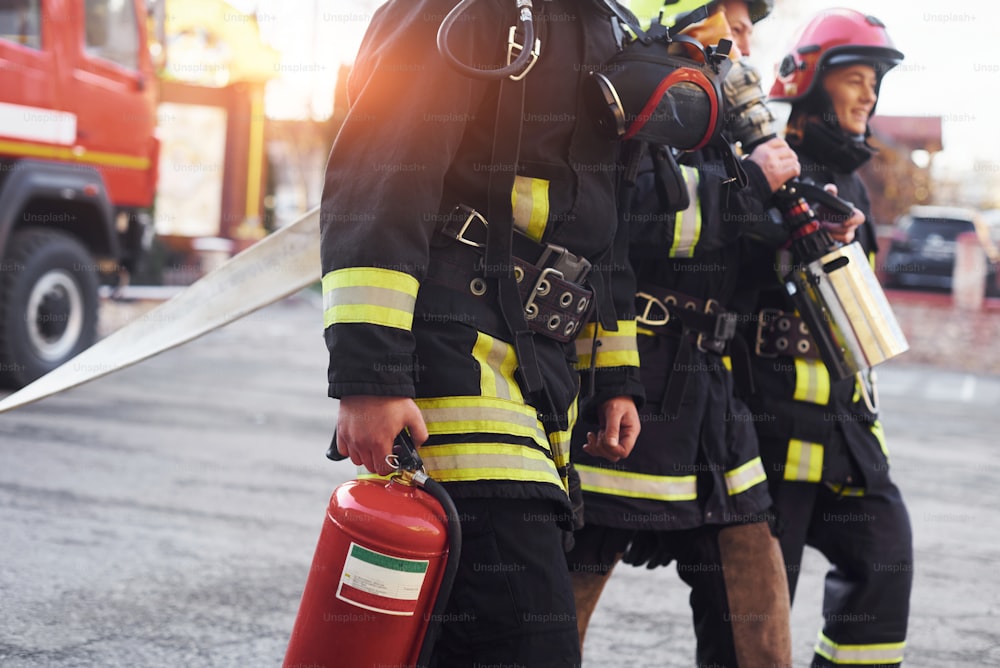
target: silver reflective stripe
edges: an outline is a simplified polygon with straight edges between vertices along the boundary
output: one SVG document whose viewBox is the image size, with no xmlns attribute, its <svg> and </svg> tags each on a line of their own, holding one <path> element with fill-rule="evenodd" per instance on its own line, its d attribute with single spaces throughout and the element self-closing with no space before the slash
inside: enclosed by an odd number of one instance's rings
<svg viewBox="0 0 1000 668">
<path fill-rule="evenodd" d="M 906 642 L 871 644 L 837 644 L 820 632 L 815 649 L 816 653 L 837 664 L 884 664 L 901 663 L 903 659 L 903 650 Z"/>
<path fill-rule="evenodd" d="M 669 252 L 669 257 L 692 257 L 700 237 L 702 224 L 700 203 L 698 195 L 699 174 L 697 170 L 686 166 L 681 166 L 682 172 L 688 191 L 690 202 L 688 208 L 676 214 L 675 219 L 674 239 Z"/>
<path fill-rule="evenodd" d="M 352 267 L 329 272 L 322 277 L 322 284 L 324 311 L 324 327 L 347 323 L 362 323 L 379 325 L 409 330 L 412 325 L 413 311 L 420 282 L 414 277 L 403 272 L 372 267 Z"/>
<path fill-rule="evenodd" d="M 415 297 L 394 289 L 369 286 L 359 286 L 357 287 L 341 287 L 331 290 L 323 295 L 323 306 L 325 310 L 335 306 L 348 305 L 354 305 L 375 306 L 412 312 L 415 302 Z"/>
<path fill-rule="evenodd" d="M 784 480 L 819 482 L 822 476 L 822 470 L 824 455 L 824 448 L 822 444 L 794 439 L 789 439 L 784 474 Z"/>
<path fill-rule="evenodd" d="M 575 467 L 580 476 L 583 491 L 633 498 L 641 498 L 664 501 L 676 501 L 693 500 L 697 499 L 696 476 L 662 476 L 621 471 L 577 464 Z"/>
<path fill-rule="evenodd" d="M 541 422 L 533 408 L 522 403 L 493 397 L 477 396 L 461 396 L 438 398 L 416 399 L 430 434 L 435 435 L 473 434 L 480 433 L 509 434 L 530 438 L 547 452 L 550 447 Z"/>
<path fill-rule="evenodd" d="M 523 403 L 523 396 L 514 378 L 514 373 L 517 368 L 517 361 L 516 354 L 512 346 L 479 331 L 473 350 L 473 357 L 480 366 L 480 391 L 483 396 L 499 398 Z"/>
<path fill-rule="evenodd" d="M 753 487 L 758 484 L 766 482 L 766 474 L 760 456 L 755 458 L 736 468 L 725 473 L 725 478 L 728 494 L 731 496 L 741 493 Z"/>
<path fill-rule="evenodd" d="M 551 459 L 544 453 L 529 447 L 502 443 L 461 443 L 442 445 L 424 446 L 419 450 L 427 472 L 436 481 L 505 480 L 550 483 L 562 487 L 562 482 Z"/>
</svg>

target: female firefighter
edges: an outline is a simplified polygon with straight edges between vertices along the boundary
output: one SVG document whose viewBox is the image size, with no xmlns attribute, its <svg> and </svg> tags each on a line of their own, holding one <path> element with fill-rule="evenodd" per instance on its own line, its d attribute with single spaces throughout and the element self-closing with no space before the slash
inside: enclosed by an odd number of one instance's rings
<svg viewBox="0 0 1000 668">
<path fill-rule="evenodd" d="M 860 377 L 833 381 L 804 322 L 798 315 L 781 280 L 789 265 L 788 250 L 762 249 L 751 273 L 757 288 L 746 292 L 747 320 L 755 323 L 746 332 L 752 350 L 754 393 L 749 398 L 778 518 L 780 541 L 793 597 L 805 544 L 821 551 L 832 565 L 826 577 L 823 611 L 825 622 L 815 647 L 814 666 L 857 665 L 898 665 L 903 658 L 912 575 L 912 538 L 907 509 L 889 474 L 889 455 L 868 384 Z M 832 239 L 846 244 L 856 238 L 872 259 L 876 250 L 868 196 L 856 170 L 871 157 L 868 121 L 873 113 L 884 74 L 903 59 L 878 19 L 853 10 L 834 9 L 820 12 L 803 27 L 782 62 L 769 99 L 792 103 L 785 137 L 800 157 L 803 181 L 834 185 L 838 194 L 860 210 L 844 222 L 824 224 Z"/>
</svg>

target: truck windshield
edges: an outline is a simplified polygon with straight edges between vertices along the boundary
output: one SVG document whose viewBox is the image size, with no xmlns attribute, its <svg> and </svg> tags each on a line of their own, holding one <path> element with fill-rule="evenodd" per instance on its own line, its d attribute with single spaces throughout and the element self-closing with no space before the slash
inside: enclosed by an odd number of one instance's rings
<svg viewBox="0 0 1000 668">
<path fill-rule="evenodd" d="M 108 60 L 133 70 L 138 68 L 138 28 L 133 3 L 129 0 L 86 0 L 85 44 L 88 55 Z"/>
</svg>

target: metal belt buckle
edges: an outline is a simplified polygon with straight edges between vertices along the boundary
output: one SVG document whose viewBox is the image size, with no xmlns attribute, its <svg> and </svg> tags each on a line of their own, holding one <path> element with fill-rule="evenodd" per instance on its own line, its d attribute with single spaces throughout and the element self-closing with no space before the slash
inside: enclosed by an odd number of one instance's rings
<svg viewBox="0 0 1000 668">
<path fill-rule="evenodd" d="M 581 283 L 588 274 L 591 268 L 591 263 L 585 258 L 576 255 L 570 252 L 566 248 L 553 244 L 546 244 L 545 249 L 535 265 L 541 269 L 549 267 L 559 272 L 562 279 L 572 283 Z M 549 260 L 554 254 L 556 259 Z"/>
<path fill-rule="evenodd" d="M 524 306 L 525 316 L 529 321 L 538 315 L 538 307 L 534 304 L 535 296 L 546 296 L 551 290 L 551 284 L 548 279 L 549 276 L 562 279 L 564 278 L 561 272 L 553 268 L 544 268 L 536 281 Z"/>
<path fill-rule="evenodd" d="M 778 357 L 778 353 L 766 353 L 762 352 L 762 347 L 764 343 L 763 336 L 764 329 L 769 322 L 765 318 L 769 316 L 775 318 L 779 318 L 784 311 L 774 308 L 766 308 L 760 310 L 758 314 L 758 320 L 755 339 L 755 346 L 754 351 L 757 356 L 765 358 L 774 358 Z"/>
<path fill-rule="evenodd" d="M 713 338 L 717 340 L 723 341 L 731 339 L 735 335 L 737 320 L 735 313 L 722 311 L 720 314 L 721 307 L 715 299 L 707 299 L 704 311 L 707 314 L 717 314 L 714 326 Z"/>
<path fill-rule="evenodd" d="M 642 309 L 637 309 L 637 314 L 635 319 L 637 323 L 645 326 L 652 327 L 664 326 L 670 321 L 670 314 L 668 308 L 663 302 L 652 295 L 645 292 L 638 292 L 636 295 L 636 300 L 645 299 L 646 303 Z M 650 316 L 650 312 L 654 306 L 658 307 L 663 313 L 663 320 L 653 320 Z"/>
<path fill-rule="evenodd" d="M 481 223 L 484 229 L 488 227 L 488 223 L 484 217 L 477 210 L 466 207 L 459 207 L 463 210 L 468 210 L 468 216 L 455 236 L 455 240 L 472 247 L 477 248 L 481 248 L 485 247 L 485 243 L 481 243 L 466 239 L 464 235 L 468 230 L 473 221 Z"/>
<path fill-rule="evenodd" d="M 517 26 L 511 26 L 509 30 L 507 56 L 507 64 L 510 65 L 520 53 L 524 47 L 516 41 L 516 32 Z M 518 81 L 525 77 L 529 71 L 533 68 L 539 57 L 541 44 L 540 39 L 536 39 L 531 53 L 532 57 L 523 71 L 515 75 L 510 75 L 510 79 L 514 81 Z"/>
</svg>

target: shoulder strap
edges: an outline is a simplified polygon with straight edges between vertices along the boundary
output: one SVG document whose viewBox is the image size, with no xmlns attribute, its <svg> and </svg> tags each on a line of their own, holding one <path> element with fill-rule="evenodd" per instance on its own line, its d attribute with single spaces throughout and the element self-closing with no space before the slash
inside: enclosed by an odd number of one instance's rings
<svg viewBox="0 0 1000 668">
<path fill-rule="evenodd" d="M 491 153 L 491 167 L 488 179 L 488 221 L 486 247 L 484 253 L 484 277 L 495 279 L 501 313 L 509 329 L 527 393 L 533 395 L 540 392 L 544 387 L 532 333 L 527 324 L 517 284 L 513 272 L 513 215 L 511 198 L 519 157 L 523 123 L 525 91 L 524 78 L 513 79 L 506 77 L 500 80 Z"/>
</svg>

